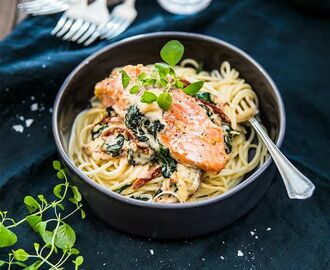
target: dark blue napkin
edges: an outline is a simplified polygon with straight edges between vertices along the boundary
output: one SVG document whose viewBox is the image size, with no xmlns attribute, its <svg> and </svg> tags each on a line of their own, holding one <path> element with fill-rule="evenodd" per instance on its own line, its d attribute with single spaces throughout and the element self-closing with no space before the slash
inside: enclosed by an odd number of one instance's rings
<svg viewBox="0 0 330 270">
<path fill-rule="evenodd" d="M 251 212 L 226 228 L 206 236 L 185 241 L 156 241 L 130 236 L 105 225 L 86 207 L 87 219 L 81 222 L 77 217 L 70 220 L 78 233 L 78 246 L 85 258 L 84 269 L 301 269 L 330 269 L 330 218 L 329 189 L 330 125 L 330 55 L 329 16 L 300 9 L 283 1 L 266 1 L 250 0 L 244 1 L 216 0 L 204 11 L 194 16 L 176 16 L 163 11 L 155 1 L 137 1 L 138 18 L 128 30 L 111 41 L 100 41 L 89 47 L 84 47 L 54 38 L 49 34 L 61 15 L 36 17 L 31 17 L 23 21 L 0 45 L 0 209 L 9 211 L 13 217 L 21 217 L 25 211 L 22 201 L 26 194 L 50 194 L 56 180 L 50 162 L 57 157 L 51 130 L 51 108 L 60 85 L 73 68 L 87 56 L 108 44 L 129 36 L 157 31 L 172 30 L 195 32 L 217 37 L 238 46 L 257 60 L 271 75 L 282 93 L 287 112 L 287 130 L 283 147 L 283 151 L 303 173 L 316 183 L 316 192 L 312 198 L 305 201 L 289 200 L 278 174 L 274 180 L 267 194 Z M 21 245 L 26 245 L 35 239 L 32 231 L 20 231 L 24 236 Z M 4 252 L 0 251 L 0 259 L 4 259 Z"/>
</svg>

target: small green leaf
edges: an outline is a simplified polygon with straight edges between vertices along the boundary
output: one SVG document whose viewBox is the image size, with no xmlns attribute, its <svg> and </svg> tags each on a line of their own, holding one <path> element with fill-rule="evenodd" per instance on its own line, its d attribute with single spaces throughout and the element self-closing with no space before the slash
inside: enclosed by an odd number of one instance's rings
<svg viewBox="0 0 330 270">
<path fill-rule="evenodd" d="M 1 223 L 0 224 L 0 248 L 7 247 L 14 245 L 17 241 L 17 237 L 15 233 L 14 233 L 8 229 Z"/>
<path fill-rule="evenodd" d="M 168 83 L 169 82 L 165 79 L 161 78 L 158 82 L 159 82 L 160 86 L 163 87 L 167 85 Z"/>
<path fill-rule="evenodd" d="M 182 81 L 178 80 L 176 80 L 176 87 L 179 89 L 183 89 L 184 85 Z"/>
<path fill-rule="evenodd" d="M 39 210 L 39 203 L 31 196 L 26 196 L 24 199 L 24 203 L 26 206 L 29 212 L 32 213 L 36 211 L 38 208 Z"/>
<path fill-rule="evenodd" d="M 53 190 L 54 195 L 58 198 L 60 199 L 63 198 L 63 194 L 61 194 L 62 188 L 63 186 L 64 188 L 65 184 L 59 184 L 55 186 Z"/>
<path fill-rule="evenodd" d="M 40 195 L 37 195 L 38 199 L 46 205 L 48 204 L 47 200 L 45 198 L 42 194 L 38 194 Z"/>
<path fill-rule="evenodd" d="M 44 235 L 46 230 L 47 224 L 46 222 L 39 222 L 36 226 L 37 233 L 38 231 L 42 238 L 43 238 Z"/>
<path fill-rule="evenodd" d="M 192 83 L 188 86 L 183 89 L 183 90 L 185 93 L 193 96 L 196 95 L 203 86 L 204 82 L 202 81 L 197 81 L 193 83 Z"/>
<path fill-rule="evenodd" d="M 69 198 L 68 200 L 72 203 L 76 205 L 78 204 L 77 200 L 74 198 Z"/>
<path fill-rule="evenodd" d="M 53 168 L 56 170 L 60 170 L 61 168 L 61 164 L 58 160 L 54 160 L 53 163 Z"/>
<path fill-rule="evenodd" d="M 40 245 L 39 243 L 34 243 L 34 248 L 36 252 L 37 253 L 38 253 Z"/>
<path fill-rule="evenodd" d="M 213 104 L 216 104 L 212 101 L 211 96 L 212 95 L 208 92 L 201 92 L 199 93 L 195 96 L 199 99 L 200 99 L 204 100 Z"/>
<path fill-rule="evenodd" d="M 86 216 L 86 214 L 84 210 L 82 208 L 81 211 L 81 217 L 83 220 Z"/>
<path fill-rule="evenodd" d="M 58 203 L 57 205 L 60 209 L 64 211 L 64 209 L 65 209 L 63 204 L 62 203 Z"/>
<path fill-rule="evenodd" d="M 29 258 L 29 254 L 25 251 L 22 249 L 17 249 L 19 250 L 13 251 L 14 258 L 16 259 L 16 260 L 24 262 L 25 261 Z"/>
<path fill-rule="evenodd" d="M 121 70 L 122 78 L 122 84 L 124 89 L 126 89 L 129 83 L 130 79 L 129 75 L 123 70 Z"/>
<path fill-rule="evenodd" d="M 155 67 L 158 71 L 160 78 L 164 78 L 163 79 L 167 76 L 166 75 L 170 73 L 170 67 L 166 65 L 158 63 L 157 64 L 156 62 Z"/>
<path fill-rule="evenodd" d="M 130 90 L 130 94 L 135 94 L 139 92 L 139 87 L 140 86 L 137 85 L 133 86 Z"/>
<path fill-rule="evenodd" d="M 140 81 L 143 81 L 147 76 L 147 74 L 143 72 L 138 76 L 138 80 Z"/>
<path fill-rule="evenodd" d="M 45 244 L 50 245 L 51 245 L 53 236 L 53 232 L 51 231 L 46 231 L 48 230 L 44 231 L 43 236 L 42 234 L 42 238 L 45 243 Z"/>
<path fill-rule="evenodd" d="M 76 255 L 77 255 L 81 252 L 77 249 L 75 248 L 73 248 L 70 250 L 71 254 Z"/>
<path fill-rule="evenodd" d="M 161 58 L 168 64 L 171 66 L 175 66 L 181 59 L 183 55 L 184 51 L 184 47 L 179 41 L 175 40 L 170 40 L 172 41 L 167 42 L 161 50 L 160 53 Z"/>
<path fill-rule="evenodd" d="M 141 102 L 144 103 L 150 104 L 151 103 L 157 100 L 157 96 L 153 93 L 149 91 L 144 91 L 143 95 L 141 97 Z"/>
<path fill-rule="evenodd" d="M 26 220 L 31 227 L 35 232 L 39 232 L 38 231 L 37 225 L 41 222 L 42 222 L 42 220 L 41 216 L 28 216 L 27 215 Z"/>
<path fill-rule="evenodd" d="M 144 79 L 143 81 L 143 85 L 146 86 L 152 86 L 156 83 L 156 79 Z"/>
<path fill-rule="evenodd" d="M 65 224 L 60 225 L 55 236 L 55 245 L 62 250 L 71 248 L 74 246 L 76 239 L 76 235 L 73 229 L 68 224 L 64 223 Z"/>
<path fill-rule="evenodd" d="M 78 203 L 79 202 L 83 199 L 82 198 L 81 194 L 76 186 L 71 186 L 72 191 L 75 199 Z"/>
<path fill-rule="evenodd" d="M 172 98 L 170 94 L 166 92 L 161 93 L 158 97 L 157 100 L 158 105 L 164 110 L 167 111 L 170 107 L 172 103 Z"/>
<path fill-rule="evenodd" d="M 0 260 L 0 266 L 3 266 L 6 262 L 2 260 Z"/>
<path fill-rule="evenodd" d="M 64 177 L 64 173 L 61 169 L 60 171 L 58 171 L 56 175 L 58 179 L 63 179 Z"/>
<path fill-rule="evenodd" d="M 78 256 L 73 262 L 75 265 L 75 270 L 78 270 L 79 266 L 83 264 L 84 260 L 82 256 Z"/>
</svg>

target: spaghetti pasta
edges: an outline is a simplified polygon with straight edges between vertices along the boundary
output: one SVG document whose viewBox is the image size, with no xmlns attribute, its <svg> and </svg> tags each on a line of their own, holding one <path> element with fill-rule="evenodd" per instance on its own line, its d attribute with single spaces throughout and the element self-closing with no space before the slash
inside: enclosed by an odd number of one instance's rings
<svg viewBox="0 0 330 270">
<path fill-rule="evenodd" d="M 210 93 L 215 104 L 223 104 L 222 109 L 231 122 L 224 124 L 218 116 L 213 115 L 209 118 L 217 125 L 221 126 L 224 134 L 230 139 L 231 149 L 228 150 L 228 160 L 223 169 L 217 172 L 194 169 L 189 171 L 189 175 L 185 174 L 184 167 L 178 162 L 176 170 L 170 178 L 157 174 L 150 176 L 150 171 L 156 168 L 157 162 L 150 157 L 156 153 L 144 153 L 143 143 L 127 141 L 128 134 L 123 140 L 120 136 L 127 128 L 124 115 L 116 114 L 107 124 L 106 128 L 115 128 L 120 131 L 112 144 L 108 143 L 108 151 L 111 145 L 112 156 L 103 157 L 103 153 L 91 153 L 86 147 L 100 140 L 100 136 L 95 139 L 97 132 L 103 134 L 101 123 L 110 114 L 106 107 L 95 98 L 91 98 L 91 107 L 81 112 L 76 118 L 73 125 L 69 145 L 69 156 L 80 170 L 96 182 L 105 188 L 119 193 L 124 196 L 147 201 L 164 202 L 169 203 L 198 201 L 222 194 L 240 183 L 246 174 L 259 166 L 264 162 L 267 151 L 255 132 L 248 124 L 238 122 L 236 118 L 236 110 L 241 100 L 248 97 L 258 106 L 258 98 L 249 84 L 239 77 L 238 71 L 232 68 L 228 62 L 223 62 L 218 70 L 208 71 L 199 71 L 199 65 L 197 61 L 192 59 L 185 59 L 175 69 L 177 76 L 188 82 L 203 81 L 202 93 Z M 141 162 L 135 164 L 131 163 L 129 154 L 124 156 L 118 155 L 114 146 L 119 145 L 130 147 L 141 148 L 143 157 Z M 143 113 L 148 114 L 150 119 L 156 119 L 158 108 L 156 103 L 143 104 Z M 142 184 L 137 189 L 133 182 L 144 177 Z M 172 182 L 175 177 L 182 180 Z M 153 69 L 153 64 L 146 68 Z M 149 158 L 148 163 L 142 160 Z M 113 72 L 118 72 L 119 68 Z"/>
</svg>

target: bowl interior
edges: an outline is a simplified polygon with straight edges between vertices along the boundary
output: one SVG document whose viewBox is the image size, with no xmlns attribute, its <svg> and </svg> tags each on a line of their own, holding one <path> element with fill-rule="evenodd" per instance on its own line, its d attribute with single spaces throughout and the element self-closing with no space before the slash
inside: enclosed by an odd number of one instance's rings
<svg viewBox="0 0 330 270">
<path fill-rule="evenodd" d="M 223 61 L 228 61 L 252 87 L 259 97 L 260 105 L 260 114 L 263 123 L 271 135 L 275 142 L 281 143 L 284 131 L 284 113 L 281 100 L 275 86 L 259 65 L 254 62 L 251 58 L 236 48 L 228 44 L 215 39 L 199 35 L 179 33 L 156 33 L 154 34 L 144 35 L 124 40 L 108 47 L 93 55 L 87 59 L 74 70 L 63 84 L 58 97 L 56 114 L 53 119 L 57 124 L 57 128 L 53 131 L 58 134 L 59 139 L 64 151 L 67 151 L 68 142 L 71 128 L 76 115 L 86 108 L 89 104 L 89 100 L 93 95 L 95 84 L 109 75 L 113 68 L 130 64 L 149 64 L 161 61 L 159 53 L 163 45 L 168 41 L 172 39 L 177 39 L 181 41 L 185 48 L 184 58 L 193 58 L 199 61 L 203 61 L 205 70 L 218 69 L 220 65 Z"/>
</svg>

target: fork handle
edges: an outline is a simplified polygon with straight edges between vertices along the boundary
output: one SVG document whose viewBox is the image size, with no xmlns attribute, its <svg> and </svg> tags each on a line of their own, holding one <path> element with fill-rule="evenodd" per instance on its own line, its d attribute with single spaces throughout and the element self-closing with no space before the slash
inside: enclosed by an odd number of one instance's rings
<svg viewBox="0 0 330 270">
<path fill-rule="evenodd" d="M 281 175 L 287 191 L 288 195 L 290 199 L 306 199 L 312 196 L 315 189 L 314 184 L 295 167 L 281 152 L 276 146 L 255 118 L 249 119 L 249 121 L 256 131 L 268 149 Z"/>
</svg>

